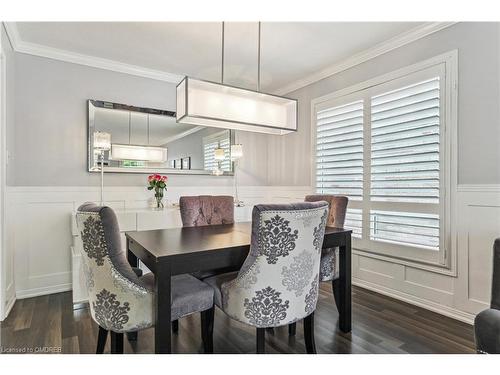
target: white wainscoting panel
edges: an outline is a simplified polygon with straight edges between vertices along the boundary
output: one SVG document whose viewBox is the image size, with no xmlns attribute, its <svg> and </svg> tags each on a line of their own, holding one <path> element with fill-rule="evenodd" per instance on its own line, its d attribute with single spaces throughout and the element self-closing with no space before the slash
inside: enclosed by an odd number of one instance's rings
<svg viewBox="0 0 500 375">
<path fill-rule="evenodd" d="M 459 185 L 456 194 L 456 230 L 452 235 L 457 241 L 452 241 L 456 249 L 452 249 L 457 267 L 457 275 L 448 275 L 389 261 L 385 259 L 375 259 L 355 250 L 353 257 L 353 284 L 382 293 L 463 321 L 472 324 L 475 314 L 489 307 L 491 290 L 492 262 L 492 252 L 494 239 L 500 236 L 500 186 L 478 185 L 479 186 Z"/>
<path fill-rule="evenodd" d="M 79 205 L 87 201 L 98 202 L 100 193 L 98 187 L 7 187 L 7 244 L 14 255 L 13 266 L 15 281 L 8 291 L 18 298 L 24 298 L 70 290 L 74 281 L 72 277 L 72 255 L 73 235 L 75 231 L 72 214 Z M 161 228 L 165 227 L 165 220 L 180 225 L 180 217 L 178 211 L 159 212 L 155 213 L 147 208 L 152 200 L 152 193 L 141 187 L 106 187 L 105 192 L 105 203 L 120 212 L 121 230 L 139 230 Z M 311 191 L 309 187 L 285 186 L 241 186 L 239 190 L 240 199 L 244 201 L 245 206 L 235 212 L 236 220 L 240 221 L 249 217 L 254 204 L 261 203 L 302 201 Z M 166 193 L 167 203 L 178 202 L 180 195 L 200 195 L 204 194 L 221 195 L 233 195 L 234 190 L 231 186 L 213 187 L 188 186 L 190 187 L 170 187 Z M 129 210 L 136 210 L 138 213 L 126 214 Z M 167 219 L 163 215 L 174 215 Z"/>
</svg>

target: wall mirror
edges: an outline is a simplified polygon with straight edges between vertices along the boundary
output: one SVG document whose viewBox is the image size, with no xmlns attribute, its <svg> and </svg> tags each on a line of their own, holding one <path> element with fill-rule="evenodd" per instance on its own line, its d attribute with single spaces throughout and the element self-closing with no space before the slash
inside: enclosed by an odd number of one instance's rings
<svg viewBox="0 0 500 375">
<path fill-rule="evenodd" d="M 234 132 L 230 130 L 193 125 L 176 123 L 175 112 L 155 109 L 137 107 L 97 100 L 88 100 L 88 172 L 100 172 L 101 160 L 105 172 L 183 174 L 222 175 L 233 175 L 233 167 L 230 154 L 231 146 L 234 142 Z M 104 136 L 104 142 L 109 146 L 103 147 L 101 136 Z"/>
</svg>

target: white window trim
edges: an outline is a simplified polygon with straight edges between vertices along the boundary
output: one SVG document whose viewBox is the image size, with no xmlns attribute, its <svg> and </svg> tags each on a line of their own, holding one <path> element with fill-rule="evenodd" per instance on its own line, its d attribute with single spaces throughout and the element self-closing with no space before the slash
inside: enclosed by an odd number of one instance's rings
<svg viewBox="0 0 500 375">
<path fill-rule="evenodd" d="M 387 82 L 436 66 L 443 65 L 445 70 L 444 95 L 442 99 L 444 103 L 444 146 L 442 162 L 444 169 L 441 176 L 445 190 L 443 197 L 444 202 L 441 206 L 440 218 L 443 222 L 442 226 L 443 246 L 442 256 L 438 262 L 419 259 L 417 260 L 388 253 L 382 253 L 369 248 L 361 240 L 353 239 L 353 253 L 361 255 L 427 270 L 452 276 L 457 276 L 456 237 L 456 201 L 457 179 L 457 114 L 458 92 L 458 50 L 453 50 L 424 61 L 403 68 L 317 98 L 311 100 L 311 174 L 310 179 L 312 188 L 315 189 L 316 183 L 316 155 L 314 151 L 316 147 L 316 107 L 327 101 L 346 99 L 356 93 Z M 350 208 L 362 208 L 362 202 L 351 201 Z M 362 215 L 370 215 L 365 209 Z M 391 244 L 384 244 L 383 246 L 391 247 Z M 405 246 L 393 245 L 402 248 Z"/>
</svg>

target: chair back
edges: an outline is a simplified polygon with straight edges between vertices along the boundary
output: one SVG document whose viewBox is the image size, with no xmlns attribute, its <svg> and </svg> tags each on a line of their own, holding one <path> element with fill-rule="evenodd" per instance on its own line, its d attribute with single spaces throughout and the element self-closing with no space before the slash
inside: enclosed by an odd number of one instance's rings
<svg viewBox="0 0 500 375">
<path fill-rule="evenodd" d="M 203 226 L 209 225 L 230 224 L 234 223 L 234 200 L 232 196 L 184 196 L 179 199 L 181 219 L 184 227 Z"/>
<path fill-rule="evenodd" d="M 304 203 L 256 205 L 253 209 L 251 243 L 250 253 L 236 279 L 222 286 L 224 310 L 234 318 L 259 328 L 281 326 L 300 320 L 309 315 L 315 310 L 318 296 L 320 256 L 328 210 L 328 202 L 302 202 Z"/>
<path fill-rule="evenodd" d="M 500 238 L 497 238 L 494 243 L 493 250 L 493 270 L 492 285 L 492 289 L 491 308 L 495 309 L 500 310 Z"/>
<path fill-rule="evenodd" d="M 147 326 L 152 324 L 152 293 L 151 286 L 142 281 L 133 271 L 127 260 L 121 245 L 119 226 L 115 213 L 110 207 L 98 206 L 93 203 L 86 203 L 78 208 L 76 216 L 77 225 L 80 232 L 83 245 L 81 251 L 83 272 L 85 276 L 89 298 L 89 302 L 92 318 L 103 328 L 116 332 L 125 332 L 136 329 L 138 325 Z"/>
<path fill-rule="evenodd" d="M 327 223 L 326 225 L 329 227 L 343 228 L 344 226 L 348 202 L 348 198 L 345 196 L 338 195 L 318 194 L 313 195 L 308 195 L 305 197 L 305 201 L 308 202 L 327 201 L 329 205 L 329 213 Z"/>
</svg>

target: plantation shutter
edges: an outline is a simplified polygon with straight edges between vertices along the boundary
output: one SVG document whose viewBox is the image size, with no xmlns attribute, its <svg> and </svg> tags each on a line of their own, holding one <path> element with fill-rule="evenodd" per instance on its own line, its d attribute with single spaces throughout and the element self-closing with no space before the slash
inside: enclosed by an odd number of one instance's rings
<svg viewBox="0 0 500 375">
<path fill-rule="evenodd" d="M 433 79 L 373 97 L 371 101 L 371 190 L 370 195 L 372 200 L 400 202 L 439 203 L 439 180 L 440 118 L 439 77 Z"/>
<path fill-rule="evenodd" d="M 317 113 L 316 175 L 316 191 L 325 194 L 332 194 L 345 195 L 354 200 L 361 200 L 363 195 L 363 101 L 359 100 L 348 104 L 325 109 Z M 353 237 L 362 238 L 362 209 L 347 208 L 345 227 L 353 230 Z"/>
<path fill-rule="evenodd" d="M 215 170 L 218 168 L 218 164 L 215 158 L 214 152 L 216 148 L 221 148 L 224 150 L 225 158 L 220 164 L 221 170 L 226 171 L 231 171 L 230 150 L 230 139 L 228 131 L 224 131 L 214 135 L 208 136 L 203 138 L 204 166 L 204 170 Z"/>
<path fill-rule="evenodd" d="M 317 112 L 317 123 L 316 164 L 316 183 L 317 191 L 321 193 L 346 195 L 351 199 L 360 200 L 363 195 L 363 101 L 359 100 L 348 104 L 327 109 Z"/>
</svg>

